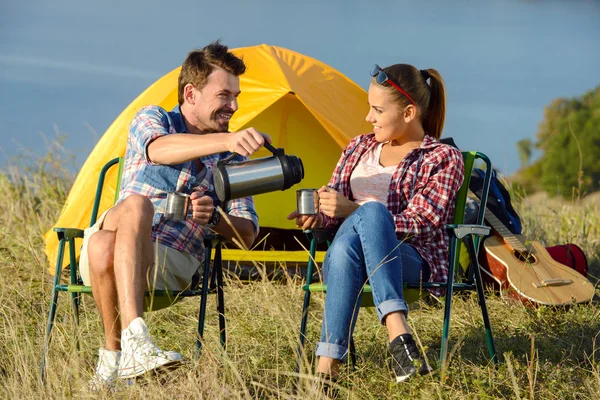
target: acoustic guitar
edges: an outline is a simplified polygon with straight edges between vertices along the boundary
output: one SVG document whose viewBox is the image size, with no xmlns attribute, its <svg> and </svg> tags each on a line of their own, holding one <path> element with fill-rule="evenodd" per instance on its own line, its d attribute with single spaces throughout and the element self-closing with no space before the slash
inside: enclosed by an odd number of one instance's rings
<svg viewBox="0 0 600 400">
<path fill-rule="evenodd" d="M 522 301 L 554 306 L 588 302 L 592 299 L 595 293 L 595 286 L 578 272 L 554 260 L 541 243 L 527 240 L 526 236 L 514 234 L 491 212 L 486 207 L 485 218 L 496 233 L 484 240 L 483 245 L 489 270 L 483 272 L 493 274 L 493 279 L 504 289 L 508 289 L 508 293 Z"/>
</svg>

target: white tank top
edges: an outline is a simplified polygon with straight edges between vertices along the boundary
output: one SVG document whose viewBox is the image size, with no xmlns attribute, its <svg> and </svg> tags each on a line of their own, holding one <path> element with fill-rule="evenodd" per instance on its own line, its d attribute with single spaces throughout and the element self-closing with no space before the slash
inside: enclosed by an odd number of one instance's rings
<svg viewBox="0 0 600 400">
<path fill-rule="evenodd" d="M 376 201 L 381 203 L 387 205 L 388 192 L 392 176 L 397 169 L 397 165 L 385 167 L 379 163 L 380 154 L 384 143 L 380 143 L 362 155 L 350 178 L 350 185 L 351 191 L 356 203 L 360 205 L 370 201 Z"/>
</svg>

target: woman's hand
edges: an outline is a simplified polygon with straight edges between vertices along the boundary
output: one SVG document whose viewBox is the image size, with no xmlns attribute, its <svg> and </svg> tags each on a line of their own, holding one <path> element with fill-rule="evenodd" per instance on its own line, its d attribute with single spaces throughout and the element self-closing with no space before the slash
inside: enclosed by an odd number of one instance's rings
<svg viewBox="0 0 600 400">
<path fill-rule="evenodd" d="M 304 230 L 311 230 L 316 229 L 322 226 L 323 221 L 323 217 L 321 213 L 317 213 L 316 215 L 301 215 L 295 210 L 287 216 L 288 220 L 296 219 L 296 225 Z"/>
<path fill-rule="evenodd" d="M 361 206 L 356 203 L 348 199 L 333 189 L 325 186 L 323 186 L 318 190 L 320 210 L 327 216 L 335 218 L 346 218 Z"/>
</svg>

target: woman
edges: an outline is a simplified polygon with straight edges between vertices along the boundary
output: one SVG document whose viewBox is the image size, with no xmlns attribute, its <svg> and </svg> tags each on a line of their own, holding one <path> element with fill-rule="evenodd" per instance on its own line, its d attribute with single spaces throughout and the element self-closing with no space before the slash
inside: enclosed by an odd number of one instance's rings
<svg viewBox="0 0 600 400">
<path fill-rule="evenodd" d="M 445 118 L 445 92 L 442 78 L 435 69 L 420 70 L 411 65 L 397 64 L 383 69 L 376 64 L 371 71 L 372 80 L 367 94 L 370 107 L 366 120 L 373 124 L 373 133 L 355 137 L 343 152 L 327 187 L 319 189 L 320 213 L 315 216 L 298 215 L 295 211 L 288 216 L 304 229 L 325 228 L 339 228 L 324 260 L 324 276 L 328 286 L 321 339 L 315 352 L 319 358 L 317 372 L 333 380 L 337 377 L 340 364 L 346 360 L 349 344 L 359 309 L 361 289 L 366 282 L 370 284 L 379 319 L 388 328 L 389 349 L 398 383 L 417 373 L 420 354 L 406 321 L 408 309 L 403 297 L 403 282 L 442 281 L 447 279 L 448 250 L 449 238 L 444 226 L 452 221 L 456 193 L 464 180 L 463 161 L 460 151 L 439 142 Z M 430 372 L 429 367 L 423 364 L 418 372 Z"/>
</svg>

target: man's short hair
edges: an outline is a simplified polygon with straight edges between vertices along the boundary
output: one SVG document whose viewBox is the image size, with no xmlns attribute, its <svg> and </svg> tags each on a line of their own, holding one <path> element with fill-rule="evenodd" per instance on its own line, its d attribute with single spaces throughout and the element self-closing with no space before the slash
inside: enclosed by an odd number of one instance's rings
<svg viewBox="0 0 600 400">
<path fill-rule="evenodd" d="M 236 76 L 242 75 L 246 71 L 246 66 L 242 59 L 228 51 L 228 46 L 222 45 L 218 39 L 201 49 L 192 50 L 187 56 L 182 65 L 178 82 L 178 99 L 179 105 L 183 105 L 183 91 L 185 86 L 190 83 L 200 91 L 206 84 L 208 77 L 213 71 L 216 66 Z"/>
</svg>

